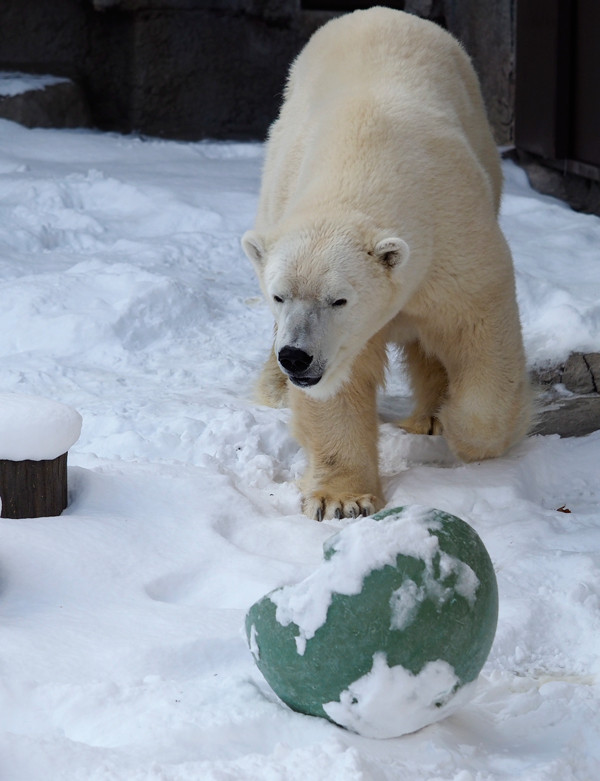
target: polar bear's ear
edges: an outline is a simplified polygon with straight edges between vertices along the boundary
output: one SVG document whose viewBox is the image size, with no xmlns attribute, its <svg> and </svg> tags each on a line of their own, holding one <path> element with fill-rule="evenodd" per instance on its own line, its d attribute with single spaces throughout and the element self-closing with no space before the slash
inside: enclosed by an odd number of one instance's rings
<svg viewBox="0 0 600 781">
<path fill-rule="evenodd" d="M 261 266 L 265 255 L 265 251 L 263 243 L 260 237 L 255 231 L 249 230 L 242 237 L 241 242 L 243 250 L 250 261 Z"/>
<path fill-rule="evenodd" d="M 376 244 L 374 248 L 374 254 L 385 265 L 390 268 L 396 268 L 403 265 L 409 259 L 410 251 L 408 245 L 403 239 L 396 237 L 384 238 Z"/>
</svg>

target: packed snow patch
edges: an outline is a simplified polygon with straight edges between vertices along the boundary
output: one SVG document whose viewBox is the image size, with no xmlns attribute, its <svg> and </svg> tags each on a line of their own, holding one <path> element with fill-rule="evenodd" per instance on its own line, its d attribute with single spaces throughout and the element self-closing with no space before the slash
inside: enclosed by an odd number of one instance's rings
<svg viewBox="0 0 600 781">
<path fill-rule="evenodd" d="M 186 143 L 86 131 L 30 129 L 0 120 L 0 388 L 59 399 L 82 413 L 85 425 L 69 456 L 70 505 L 61 517 L 0 522 L 0 756 L 11 781 L 78 779 L 86 781 L 266 781 L 473 781 L 589 781 L 600 776 L 600 481 L 600 432 L 576 439 L 531 437 L 500 460 L 457 465 L 440 437 L 409 436 L 388 422 L 380 427 L 380 449 L 388 508 L 417 503 L 441 507 L 472 523 L 494 562 L 501 597 L 497 634 L 474 698 L 450 718 L 403 738 L 374 742 L 325 721 L 294 713 L 275 700 L 249 654 L 240 629 L 249 606 L 268 591 L 307 577 L 322 561 L 322 545 L 344 522 L 311 523 L 302 515 L 296 482 L 304 459 L 288 430 L 289 411 L 256 407 L 250 394 L 272 338 L 272 320 L 238 240 L 254 221 L 263 157 L 260 143 Z M 600 219 L 530 190 L 524 172 L 506 160 L 502 224 L 515 260 L 519 302 L 529 365 L 563 360 L 569 351 L 600 347 Z M 382 403 L 396 418 L 410 413 L 408 382 L 398 363 L 392 362 Z"/>
<path fill-rule="evenodd" d="M 341 693 L 339 702 L 324 703 L 323 708 L 330 718 L 338 724 L 366 737 L 379 738 L 399 737 L 441 720 L 456 711 L 475 695 L 477 684 L 476 680 L 459 688 L 459 681 L 451 665 L 443 660 L 428 662 L 417 675 L 398 665 L 389 667 L 384 652 L 374 654 L 372 669 Z"/>
</svg>

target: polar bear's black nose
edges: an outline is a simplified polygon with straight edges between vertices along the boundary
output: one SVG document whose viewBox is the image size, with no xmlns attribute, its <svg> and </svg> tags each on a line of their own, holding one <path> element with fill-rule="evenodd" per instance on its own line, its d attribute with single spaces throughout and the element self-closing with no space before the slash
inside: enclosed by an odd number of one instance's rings
<svg viewBox="0 0 600 781">
<path fill-rule="evenodd" d="M 313 357 L 301 349 L 289 346 L 285 346 L 279 351 L 278 358 L 279 362 L 285 371 L 292 375 L 297 375 L 307 370 L 312 362 Z"/>
</svg>

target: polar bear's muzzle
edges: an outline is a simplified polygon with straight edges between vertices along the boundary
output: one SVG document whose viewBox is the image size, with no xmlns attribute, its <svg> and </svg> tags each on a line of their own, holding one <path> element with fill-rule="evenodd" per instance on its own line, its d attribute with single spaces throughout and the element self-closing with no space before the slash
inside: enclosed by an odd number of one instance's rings
<svg viewBox="0 0 600 781">
<path fill-rule="evenodd" d="M 299 348 L 288 345 L 284 345 L 278 353 L 278 361 L 281 368 L 288 376 L 292 383 L 302 388 L 316 385 L 321 379 L 322 373 L 318 367 L 314 365 L 313 356 Z"/>
</svg>

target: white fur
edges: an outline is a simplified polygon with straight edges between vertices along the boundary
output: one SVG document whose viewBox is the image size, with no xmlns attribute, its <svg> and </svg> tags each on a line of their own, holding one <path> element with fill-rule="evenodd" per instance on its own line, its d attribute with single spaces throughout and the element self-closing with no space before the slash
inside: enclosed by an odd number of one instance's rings
<svg viewBox="0 0 600 781">
<path fill-rule="evenodd" d="M 263 397 L 273 403 L 286 389 L 274 362 L 283 347 L 301 350 L 314 360 L 306 372 L 320 381 L 291 395 L 296 428 L 309 452 L 327 450 L 327 462 L 352 462 L 342 432 L 330 448 L 321 448 L 321 438 L 332 433 L 317 422 L 350 405 L 354 414 L 369 416 L 360 405 L 371 404 L 371 386 L 382 378 L 386 341 L 404 344 L 415 391 L 416 411 L 406 423 L 410 431 L 444 431 L 453 449 L 467 459 L 502 453 L 527 427 L 529 405 L 511 258 L 497 221 L 501 189 L 500 166 L 476 78 L 467 56 L 454 39 L 435 25 L 395 10 L 375 8 L 342 16 L 317 31 L 292 66 L 282 109 L 270 131 L 255 229 L 245 234 L 241 243 L 255 268 L 276 323 L 274 353 L 262 378 Z M 313 453 L 309 491 L 316 495 L 332 481 L 322 457 Z M 341 482 L 362 491 L 355 466 L 348 466 L 348 479 Z M 358 382 L 362 402 L 343 396 Z M 375 476 L 363 492 L 377 494 L 378 480 Z M 377 439 L 372 427 L 360 435 Z M 318 404 L 308 412 L 303 398 Z M 330 512 L 329 499 L 320 502 Z"/>
<path fill-rule="evenodd" d="M 383 327 L 405 299 L 410 285 L 405 284 L 403 293 L 399 288 L 410 277 L 406 264 L 409 253 L 408 247 L 402 239 L 391 237 L 373 243 L 372 248 L 364 247 L 352 233 L 323 226 L 285 236 L 267 252 L 258 234 L 247 232 L 242 239 L 244 248 L 257 269 L 264 294 L 272 310 L 277 328 L 275 343 L 276 355 L 285 344 L 300 348 L 314 356 L 315 369 L 323 375 L 321 382 L 305 391 L 316 398 L 329 398 L 350 375 L 352 364 L 368 339 Z M 339 300 L 346 300 L 344 306 L 334 306 Z M 314 263 L 318 252 L 319 262 Z"/>
</svg>

